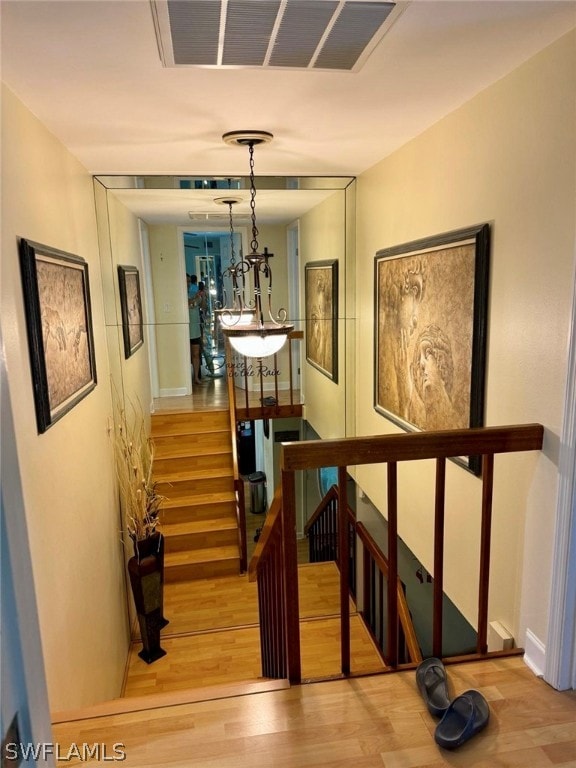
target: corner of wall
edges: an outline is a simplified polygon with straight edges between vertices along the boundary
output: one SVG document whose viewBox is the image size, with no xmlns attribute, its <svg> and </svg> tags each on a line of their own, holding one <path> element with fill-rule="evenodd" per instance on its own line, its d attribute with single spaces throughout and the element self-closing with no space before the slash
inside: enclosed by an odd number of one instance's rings
<svg viewBox="0 0 576 768">
<path fill-rule="evenodd" d="M 544 644 L 530 629 L 526 629 L 526 635 L 524 661 L 534 674 L 538 677 L 543 677 L 546 660 L 546 648 Z"/>
</svg>

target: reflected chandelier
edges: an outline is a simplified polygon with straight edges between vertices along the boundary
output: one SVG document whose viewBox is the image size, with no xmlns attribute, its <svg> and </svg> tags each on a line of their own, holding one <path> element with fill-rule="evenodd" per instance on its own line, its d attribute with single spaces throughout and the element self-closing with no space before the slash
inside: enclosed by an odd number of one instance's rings
<svg viewBox="0 0 576 768">
<path fill-rule="evenodd" d="M 222 198 L 217 201 L 229 205 L 231 241 L 231 257 L 229 267 L 223 271 L 222 276 L 229 279 L 232 286 L 232 297 L 225 296 L 226 306 L 217 311 L 223 333 L 237 352 L 246 357 L 261 358 L 275 354 L 281 349 L 294 326 L 286 323 L 287 311 L 281 308 L 274 317 L 272 306 L 272 272 L 268 259 L 273 256 L 265 247 L 263 253 L 259 252 L 258 233 L 255 205 L 256 193 L 254 178 L 254 146 L 272 141 L 273 134 L 262 131 L 234 131 L 223 134 L 224 143 L 249 147 L 250 176 L 251 242 L 251 252 L 237 263 L 234 252 L 232 206 L 240 200 L 236 198 Z M 267 297 L 265 309 L 262 300 L 263 286 Z"/>
</svg>

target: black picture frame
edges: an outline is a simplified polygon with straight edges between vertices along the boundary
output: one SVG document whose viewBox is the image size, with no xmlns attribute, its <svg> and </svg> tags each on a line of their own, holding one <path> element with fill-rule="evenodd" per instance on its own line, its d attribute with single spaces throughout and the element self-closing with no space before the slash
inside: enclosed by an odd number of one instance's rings
<svg viewBox="0 0 576 768">
<path fill-rule="evenodd" d="M 376 411 L 408 431 L 482 427 L 484 423 L 488 297 L 490 249 L 490 225 L 485 223 L 418 240 L 378 251 L 375 258 L 374 286 L 375 294 L 374 304 L 375 318 L 374 405 Z M 454 461 L 476 475 L 481 473 L 481 457 L 455 457 Z"/>
<path fill-rule="evenodd" d="M 139 274 L 138 270 L 135 266 L 118 265 L 119 290 L 121 310 L 125 360 L 130 357 L 144 344 L 143 329 L 143 321 Z"/>
<path fill-rule="evenodd" d="M 21 237 L 19 241 L 20 261 L 36 417 L 38 432 L 43 433 L 73 408 L 94 389 L 97 383 L 90 296 L 88 264 L 80 257 Z"/>
<path fill-rule="evenodd" d="M 338 260 L 322 260 L 305 264 L 306 361 L 334 382 L 338 383 Z"/>
</svg>

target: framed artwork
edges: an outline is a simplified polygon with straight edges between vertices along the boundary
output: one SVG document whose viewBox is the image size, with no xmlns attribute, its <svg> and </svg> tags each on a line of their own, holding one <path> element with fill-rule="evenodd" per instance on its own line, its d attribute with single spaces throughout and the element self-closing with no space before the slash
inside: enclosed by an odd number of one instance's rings
<svg viewBox="0 0 576 768">
<path fill-rule="evenodd" d="M 20 259 L 38 433 L 43 433 L 88 394 L 97 384 L 91 314 L 88 265 L 82 258 L 28 240 L 20 239 Z"/>
<path fill-rule="evenodd" d="M 118 265 L 119 286 L 125 359 L 129 358 L 137 349 L 143 345 L 143 322 L 139 276 L 137 267 Z"/>
<path fill-rule="evenodd" d="M 378 412 L 407 430 L 436 430 L 484 426 L 484 403 L 489 265 L 489 224 L 484 224 L 439 235 L 378 251 L 375 258 L 375 367 L 374 406 Z M 456 457 L 455 461 L 478 475 L 481 470 L 481 457 Z"/>
<path fill-rule="evenodd" d="M 338 260 L 311 262 L 305 265 L 305 299 L 306 321 L 306 358 L 308 362 L 333 381 L 338 381 Z"/>
</svg>

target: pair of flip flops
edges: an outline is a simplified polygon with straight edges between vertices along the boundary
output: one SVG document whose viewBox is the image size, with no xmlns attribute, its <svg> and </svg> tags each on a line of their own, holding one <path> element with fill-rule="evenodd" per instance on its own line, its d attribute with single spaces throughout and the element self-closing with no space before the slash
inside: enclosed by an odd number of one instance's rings
<svg viewBox="0 0 576 768">
<path fill-rule="evenodd" d="M 489 706 L 483 695 L 477 690 L 468 690 L 453 699 L 449 697 L 448 682 L 445 667 L 440 659 L 433 657 L 421 662 L 416 671 L 416 683 L 429 711 L 433 716 L 441 719 L 435 730 L 434 738 L 437 744 L 446 749 L 456 749 L 486 727 L 490 716 Z"/>
</svg>

